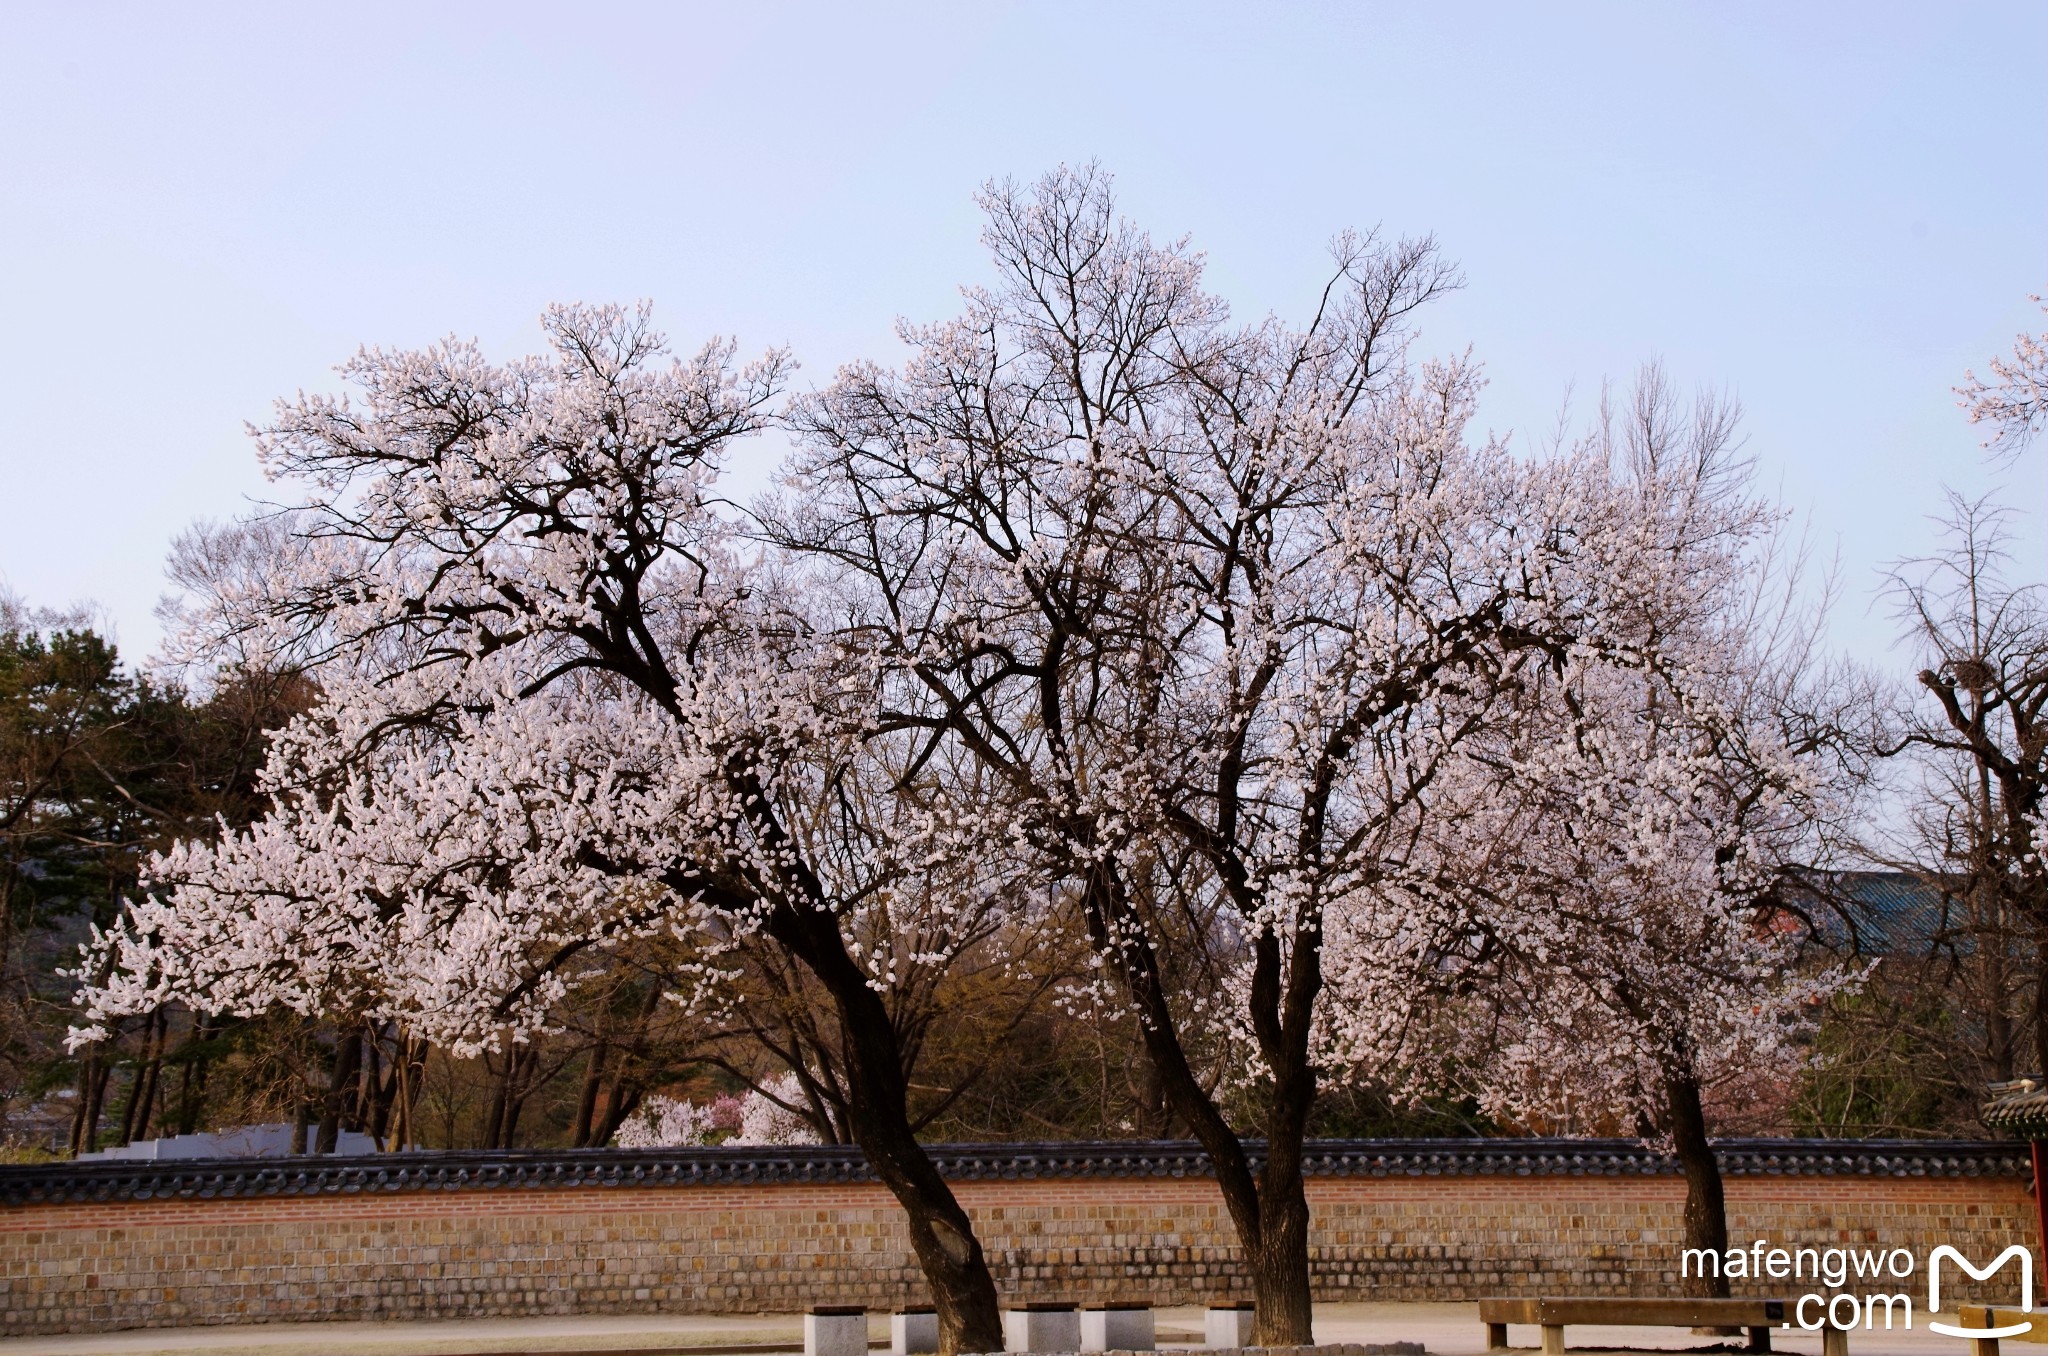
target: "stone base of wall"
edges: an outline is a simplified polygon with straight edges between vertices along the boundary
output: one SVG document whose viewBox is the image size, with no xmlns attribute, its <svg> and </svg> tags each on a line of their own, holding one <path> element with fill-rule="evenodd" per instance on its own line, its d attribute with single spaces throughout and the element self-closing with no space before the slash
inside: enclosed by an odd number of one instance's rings
<svg viewBox="0 0 2048 1356">
<path fill-rule="evenodd" d="M 226 1199 L 178 1198 L 21 1205 L 0 1209 L 0 1333 L 15 1335 L 240 1322 L 611 1313 L 795 1312 L 815 1302 L 888 1308 L 927 1300 L 896 1205 L 880 1186 L 851 1184 L 530 1189 Z M 1312 1178 L 1314 1289 L 1319 1300 L 1468 1300 L 1490 1295 L 1677 1293 L 1683 1184 L 1672 1177 L 1448 1177 Z M 1251 1298 L 1228 1219 L 1213 1183 L 1196 1179 L 1092 1179 L 959 1182 L 1006 1300 L 1187 1304 Z M 2014 1242 L 2033 1244 L 2033 1207 L 2024 1182 L 2013 1178 L 1745 1176 L 1726 1182 L 1732 1243 L 1765 1238 L 1780 1246 L 1906 1248 L 1921 1266 L 1930 1248 L 1948 1242 L 1983 1263 Z"/>
</svg>

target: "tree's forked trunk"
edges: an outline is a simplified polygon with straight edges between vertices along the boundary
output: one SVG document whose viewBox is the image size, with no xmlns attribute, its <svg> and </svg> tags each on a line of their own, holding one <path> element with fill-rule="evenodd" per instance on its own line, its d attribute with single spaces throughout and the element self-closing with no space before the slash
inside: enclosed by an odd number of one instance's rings
<svg viewBox="0 0 2048 1356">
<path fill-rule="evenodd" d="M 351 1025 L 338 1042 L 334 1069 L 324 1098 L 313 1153 L 323 1155 L 335 1152 L 350 1093 L 355 1090 L 362 1053 L 362 1034 L 359 1026 Z"/>
<path fill-rule="evenodd" d="M 104 1094 L 109 1072 L 109 1063 L 104 1059 L 101 1045 L 95 1044 L 88 1055 L 80 1078 L 81 1088 L 79 1102 L 73 1121 L 70 1148 L 73 1157 L 96 1150 L 98 1129 L 103 1110 Z"/>
<path fill-rule="evenodd" d="M 153 1077 L 159 1045 L 158 1024 L 162 1014 L 160 1010 L 149 1014 L 144 1023 L 142 1047 L 137 1057 L 135 1073 L 130 1084 L 122 1115 L 118 1143 L 124 1145 L 134 1142 L 141 1134 L 138 1118 L 145 1123 L 148 1117 L 147 1100 L 154 1095 Z"/>
<path fill-rule="evenodd" d="M 1266 1119 L 1266 1159 L 1258 1176 L 1259 1234 L 1255 1247 L 1249 1248 L 1255 1289 L 1255 1342 L 1264 1346 L 1312 1345 L 1314 1341 L 1309 1235 L 1311 1216 L 1303 1174 L 1304 1144 L 1317 1078 L 1300 1030 L 1282 1028 L 1285 1044 Z M 1289 1008 L 1296 1028 L 1309 1007 L 1302 994 L 1294 993 Z"/>
<path fill-rule="evenodd" d="M 404 1151 L 416 1147 L 415 1113 L 426 1053 L 422 1044 L 400 1027 L 397 1031 L 396 1090 L 396 1115 L 391 1148 L 395 1151 Z"/>
<path fill-rule="evenodd" d="M 205 1100 L 211 1060 L 198 1052 L 214 1034 L 211 1019 L 203 1016 L 197 1018 L 186 1042 L 192 1053 L 185 1063 L 182 1074 L 175 1133 L 189 1136 L 197 1131 L 201 1112 Z"/>
<path fill-rule="evenodd" d="M 1267 1163 L 1255 1174 L 1243 1143 L 1189 1064 L 1167 996 L 1167 984 L 1151 945 L 1125 923 L 1122 883 L 1110 872 L 1097 872 L 1084 899 L 1092 945 L 1116 965 L 1127 995 L 1139 1011 L 1141 1036 L 1166 1103 L 1207 1151 L 1254 1285 L 1255 1343 L 1265 1346 L 1312 1345 L 1312 1296 L 1308 1247 L 1310 1214 L 1301 1170 L 1303 1138 L 1316 1084 L 1300 1030 L 1296 1030 L 1266 1118 Z M 1295 1004 L 1307 1012 L 1305 990 L 1292 994 Z"/>
</svg>

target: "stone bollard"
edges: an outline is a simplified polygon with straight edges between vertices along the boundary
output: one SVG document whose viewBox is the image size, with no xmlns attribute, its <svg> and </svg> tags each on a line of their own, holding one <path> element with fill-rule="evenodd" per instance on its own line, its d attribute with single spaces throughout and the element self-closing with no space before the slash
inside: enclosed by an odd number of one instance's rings
<svg viewBox="0 0 2048 1356">
<path fill-rule="evenodd" d="M 1070 1304 L 1047 1303 L 1027 1305 L 1003 1311 L 1005 1349 L 1010 1352 L 1055 1353 L 1071 1353 L 1081 1351 L 1081 1331 L 1078 1309 Z"/>
<path fill-rule="evenodd" d="M 1235 1303 L 1209 1305 L 1206 1314 L 1205 1333 L 1206 1345 L 1213 1348 L 1242 1348 L 1252 1345 L 1255 1315 L 1254 1305 L 1248 1301 Z"/>
<path fill-rule="evenodd" d="M 909 1306 L 893 1314 L 891 1320 L 891 1356 L 916 1356 L 920 1353 L 936 1353 L 939 1348 L 939 1329 L 935 1308 L 928 1306 Z"/>
<path fill-rule="evenodd" d="M 804 1356 L 867 1356 L 867 1326 L 866 1309 L 862 1306 L 814 1306 L 807 1310 L 804 1320 Z"/>
<path fill-rule="evenodd" d="M 1080 1352 L 1129 1351 L 1150 1351 L 1156 1349 L 1153 1308 L 1144 1302 L 1086 1307 L 1080 1313 Z"/>
</svg>

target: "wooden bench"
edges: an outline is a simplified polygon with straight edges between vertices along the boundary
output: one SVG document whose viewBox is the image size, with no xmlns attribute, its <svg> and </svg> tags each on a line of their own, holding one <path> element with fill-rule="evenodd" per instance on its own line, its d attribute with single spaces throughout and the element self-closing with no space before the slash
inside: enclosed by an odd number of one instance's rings
<svg viewBox="0 0 2048 1356">
<path fill-rule="evenodd" d="M 1981 1305 L 1966 1304 L 1958 1307 L 1961 1325 L 1967 1328 L 1992 1329 L 2031 1324 L 2029 1331 L 2009 1335 L 2004 1339 L 2037 1343 L 2048 1343 L 2048 1315 Z M 1999 1336 L 1971 1339 L 1972 1356 L 1999 1356 Z"/>
<path fill-rule="evenodd" d="M 1785 1300 L 1666 1298 L 1590 1297 L 1586 1298 L 1486 1299 L 1480 1302 L 1480 1315 L 1487 1328 L 1489 1350 L 1507 1350 L 1509 1324 L 1537 1326 L 1542 1330 L 1541 1349 L 1545 1356 L 1563 1356 L 1565 1326 L 1665 1326 L 1695 1328 L 1747 1327 L 1750 1352 L 1770 1352 L 1770 1331 L 1786 1322 L 1790 1308 Z M 1847 1356 L 1846 1335 L 1831 1328 L 1824 1330 L 1824 1356 Z"/>
</svg>

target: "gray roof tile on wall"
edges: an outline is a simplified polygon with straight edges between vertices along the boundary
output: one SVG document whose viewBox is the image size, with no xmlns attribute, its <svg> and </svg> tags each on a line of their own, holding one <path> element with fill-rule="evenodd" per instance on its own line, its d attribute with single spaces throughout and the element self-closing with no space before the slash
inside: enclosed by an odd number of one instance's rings
<svg viewBox="0 0 2048 1356">
<path fill-rule="evenodd" d="M 0 1166 L 0 1205 L 72 1202 L 550 1188 L 873 1182 L 877 1180 L 859 1149 L 846 1146 L 418 1152 L 343 1158 L 72 1162 Z M 1308 1146 L 1303 1170 L 1311 1177 L 1645 1176 L 1675 1174 L 1679 1168 L 1673 1157 L 1629 1140 L 1487 1139 L 1315 1141 Z M 1729 1176 L 2020 1177 L 2030 1172 L 2027 1145 L 2018 1142 L 1729 1139 L 1715 1142 L 1723 1170 Z M 953 1181 L 1211 1176 L 1208 1156 L 1192 1141 L 933 1145 L 929 1150 L 944 1176 Z"/>
</svg>

